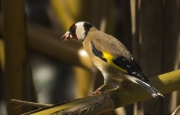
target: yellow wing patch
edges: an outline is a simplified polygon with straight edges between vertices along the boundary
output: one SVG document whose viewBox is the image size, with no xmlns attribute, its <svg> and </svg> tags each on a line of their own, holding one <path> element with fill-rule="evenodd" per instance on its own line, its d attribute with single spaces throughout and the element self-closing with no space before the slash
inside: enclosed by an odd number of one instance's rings
<svg viewBox="0 0 180 115">
<path fill-rule="evenodd" d="M 124 69 L 120 67 L 113 63 L 113 61 L 114 57 L 109 53 L 105 52 L 101 52 L 103 53 L 102 57 L 106 59 L 108 64 L 121 71 L 124 73 L 128 73 L 127 70 Z"/>
</svg>

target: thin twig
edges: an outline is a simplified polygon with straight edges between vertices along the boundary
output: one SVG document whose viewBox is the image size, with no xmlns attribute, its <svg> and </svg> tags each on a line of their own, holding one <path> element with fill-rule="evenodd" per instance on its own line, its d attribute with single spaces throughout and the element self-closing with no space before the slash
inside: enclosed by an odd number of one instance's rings
<svg viewBox="0 0 180 115">
<path fill-rule="evenodd" d="M 11 99 L 11 102 L 15 103 L 19 103 L 23 105 L 27 105 L 35 107 L 41 107 L 39 108 L 49 107 L 53 105 L 51 104 L 45 104 L 32 102 L 24 101 L 15 99 Z"/>
</svg>

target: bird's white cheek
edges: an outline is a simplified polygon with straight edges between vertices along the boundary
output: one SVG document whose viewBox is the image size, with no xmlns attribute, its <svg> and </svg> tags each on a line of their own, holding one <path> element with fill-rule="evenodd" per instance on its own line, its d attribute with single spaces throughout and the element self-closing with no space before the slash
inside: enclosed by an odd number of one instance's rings
<svg viewBox="0 0 180 115">
<path fill-rule="evenodd" d="M 76 34 L 78 38 L 78 40 L 83 41 L 85 37 L 85 32 L 83 28 L 79 28 L 76 32 Z"/>
<path fill-rule="evenodd" d="M 83 41 L 85 37 L 85 34 L 77 34 L 78 39 L 79 41 Z"/>
</svg>

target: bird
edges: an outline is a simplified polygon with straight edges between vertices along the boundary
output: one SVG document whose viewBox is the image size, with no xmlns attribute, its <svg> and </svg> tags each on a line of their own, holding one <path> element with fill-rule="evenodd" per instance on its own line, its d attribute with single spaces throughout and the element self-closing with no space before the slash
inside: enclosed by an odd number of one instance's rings
<svg viewBox="0 0 180 115">
<path fill-rule="evenodd" d="M 153 87 L 147 77 L 146 77 L 138 63 L 133 56 L 127 49 L 119 40 L 112 36 L 100 31 L 94 27 L 91 23 L 85 21 L 81 21 L 75 23 L 71 25 L 68 31 L 61 37 L 63 41 L 67 41 L 71 38 L 73 38 L 81 42 L 85 50 L 89 56 L 92 62 L 101 72 L 104 78 L 104 84 L 94 91 L 94 95 L 100 93 L 103 88 L 109 83 L 111 79 L 118 80 L 122 80 L 123 83 L 131 82 L 139 85 L 147 91 L 152 97 L 157 98 L 158 96 L 163 97 L 164 97 L 158 90 Z"/>
</svg>

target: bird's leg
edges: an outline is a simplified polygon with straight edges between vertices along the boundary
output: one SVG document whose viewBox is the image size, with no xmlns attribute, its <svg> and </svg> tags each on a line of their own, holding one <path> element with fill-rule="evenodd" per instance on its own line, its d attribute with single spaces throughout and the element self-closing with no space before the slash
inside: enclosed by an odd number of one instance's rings
<svg viewBox="0 0 180 115">
<path fill-rule="evenodd" d="M 109 78 L 108 74 L 102 73 L 104 78 L 104 84 L 97 89 L 93 92 L 88 95 L 92 95 L 101 94 L 103 92 L 101 90 L 109 83 L 110 79 L 110 76 Z"/>
<path fill-rule="evenodd" d="M 94 95 L 101 94 L 103 92 L 101 90 L 108 84 L 104 84 L 101 86 L 93 92 L 88 95 Z"/>
<path fill-rule="evenodd" d="M 104 84 L 101 86 L 97 89 L 95 89 L 97 90 L 93 92 L 93 93 L 97 94 L 95 93 L 100 94 L 101 92 L 101 90 L 108 84 Z"/>
</svg>

